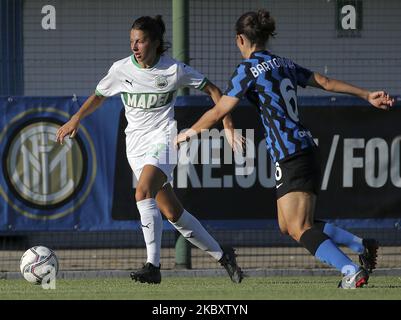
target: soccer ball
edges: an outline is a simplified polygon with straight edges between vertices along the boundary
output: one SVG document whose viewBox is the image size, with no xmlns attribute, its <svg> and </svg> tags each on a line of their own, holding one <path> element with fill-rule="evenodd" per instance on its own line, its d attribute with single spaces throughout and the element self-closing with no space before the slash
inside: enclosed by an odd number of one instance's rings
<svg viewBox="0 0 401 320">
<path fill-rule="evenodd" d="M 22 275 L 28 282 L 37 284 L 41 284 L 45 276 L 53 272 L 54 278 L 57 274 L 58 270 L 58 261 L 57 257 L 53 251 L 46 247 L 42 246 L 34 246 L 26 251 L 21 258 L 20 263 L 20 270 Z"/>
</svg>

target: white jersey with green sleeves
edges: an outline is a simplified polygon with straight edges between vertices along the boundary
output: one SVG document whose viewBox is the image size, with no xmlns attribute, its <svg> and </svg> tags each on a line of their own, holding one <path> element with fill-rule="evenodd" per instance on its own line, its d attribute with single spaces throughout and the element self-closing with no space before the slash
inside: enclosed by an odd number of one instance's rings
<svg viewBox="0 0 401 320">
<path fill-rule="evenodd" d="M 146 153 L 150 142 L 163 141 L 166 135 L 174 124 L 174 106 L 178 89 L 185 87 L 190 87 L 202 90 L 207 82 L 205 76 L 189 66 L 163 54 L 150 68 L 142 68 L 132 55 L 113 64 L 108 73 L 98 84 L 96 88 L 96 95 L 108 97 L 121 93 L 121 98 L 125 108 L 125 113 L 128 123 L 125 133 L 126 133 L 127 157 L 137 157 Z"/>
</svg>

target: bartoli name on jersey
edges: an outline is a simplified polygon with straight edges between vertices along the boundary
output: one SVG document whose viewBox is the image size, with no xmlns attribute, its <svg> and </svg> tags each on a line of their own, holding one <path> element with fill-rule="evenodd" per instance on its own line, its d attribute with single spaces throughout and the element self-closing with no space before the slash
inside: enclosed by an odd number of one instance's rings
<svg viewBox="0 0 401 320">
<path fill-rule="evenodd" d="M 130 93 L 126 92 L 122 93 L 122 101 L 126 107 L 146 109 L 157 108 L 162 107 L 168 104 L 172 101 L 174 97 L 175 91 L 170 92 L 160 93 Z"/>
</svg>

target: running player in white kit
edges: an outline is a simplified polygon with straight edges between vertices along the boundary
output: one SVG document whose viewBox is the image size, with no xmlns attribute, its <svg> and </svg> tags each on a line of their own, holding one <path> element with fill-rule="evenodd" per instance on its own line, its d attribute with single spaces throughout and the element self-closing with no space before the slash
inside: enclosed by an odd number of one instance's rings
<svg viewBox="0 0 401 320">
<path fill-rule="evenodd" d="M 147 261 L 143 268 L 130 274 L 133 280 L 150 283 L 161 283 L 160 259 L 162 228 L 162 219 L 160 211 L 185 238 L 199 248 L 207 252 L 225 268 L 233 282 L 241 282 L 243 276 L 241 270 L 237 265 L 233 248 L 221 248 L 214 238 L 208 233 L 196 218 L 184 209 L 175 194 L 170 184 L 176 160 L 172 158 L 174 146 L 173 142 L 175 130 L 174 111 L 177 89 L 185 87 L 196 88 L 208 94 L 216 104 L 221 96 L 221 91 L 197 71 L 185 64 L 177 61 L 165 54 L 166 48 L 163 38 L 165 26 L 161 16 L 152 17 L 144 16 L 135 20 L 130 33 L 130 42 L 133 55 L 114 63 L 107 74 L 99 83 L 94 94 L 90 96 L 76 114 L 58 130 L 57 141 L 61 143 L 68 134 L 72 139 L 77 132 L 80 120 L 94 111 L 108 97 L 121 94 L 128 123 L 126 130 L 126 152 L 129 163 L 138 181 L 135 197 L 140 214 L 142 227 L 147 250 Z M 242 139 L 235 136 L 231 119 L 228 115 L 223 121 L 228 140 L 233 147 Z"/>
</svg>

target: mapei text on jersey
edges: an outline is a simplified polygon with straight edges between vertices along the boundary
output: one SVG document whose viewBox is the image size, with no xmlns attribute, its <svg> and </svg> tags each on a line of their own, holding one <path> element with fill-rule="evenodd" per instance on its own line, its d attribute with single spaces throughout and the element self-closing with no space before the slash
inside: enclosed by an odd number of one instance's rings
<svg viewBox="0 0 401 320">
<path fill-rule="evenodd" d="M 174 96 L 174 92 L 168 92 L 164 93 L 123 93 L 122 98 L 127 106 L 135 108 L 147 109 L 154 108 L 158 108 L 163 106 L 171 102 Z"/>
</svg>

